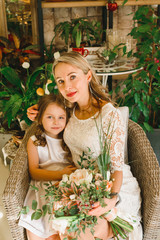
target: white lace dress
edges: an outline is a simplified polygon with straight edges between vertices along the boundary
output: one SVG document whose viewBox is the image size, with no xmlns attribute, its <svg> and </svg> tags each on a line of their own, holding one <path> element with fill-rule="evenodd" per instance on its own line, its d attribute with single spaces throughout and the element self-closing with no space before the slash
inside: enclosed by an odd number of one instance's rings
<svg viewBox="0 0 160 240">
<path fill-rule="evenodd" d="M 83 120 L 78 119 L 73 112 L 73 114 L 68 123 L 64 133 L 64 139 L 71 151 L 73 161 L 78 168 L 80 167 L 78 163 L 83 151 L 87 153 L 89 147 L 94 154 L 93 157 L 96 159 L 100 153 L 100 149 L 98 133 L 97 128 L 95 122 L 95 117 L 99 130 L 102 123 L 104 132 L 110 137 L 112 133 L 112 129 L 114 129 L 111 142 L 110 151 L 111 160 L 112 166 L 112 171 L 119 170 L 123 170 L 123 181 L 120 192 L 120 196 L 122 200 L 118 207 L 118 216 L 125 218 L 129 221 L 136 220 L 134 227 L 134 231 L 129 234 L 129 240 L 142 240 L 142 230 L 140 222 L 141 219 L 140 214 L 141 200 L 140 193 L 140 189 L 136 180 L 131 173 L 129 165 L 124 164 L 124 129 L 123 122 L 121 114 L 119 110 L 113 107 L 114 106 L 110 103 L 103 106 L 102 111 L 99 115 L 97 114 L 89 119 Z M 108 128 L 111 123 L 110 129 L 108 134 Z M 102 232 L 103 228 L 99 226 Z M 104 236 L 103 240 L 106 240 Z M 86 240 L 85 237 L 84 235 L 84 240 Z M 83 240 L 83 238 L 80 239 Z"/>
<path fill-rule="evenodd" d="M 37 148 L 39 156 L 39 167 L 43 169 L 52 170 L 60 170 L 70 164 L 66 159 L 66 153 L 62 148 L 62 139 L 55 139 L 45 134 L 45 136 L 47 143 L 45 147 L 39 146 Z M 34 211 L 30 210 L 28 214 L 26 215 L 21 215 L 18 225 L 23 227 L 27 229 L 36 235 L 43 238 L 46 238 L 54 234 L 55 234 L 55 230 L 53 230 L 51 226 L 51 222 L 49 219 L 49 214 L 44 217 L 43 217 L 38 220 L 31 220 L 31 216 L 33 212 Z M 46 204 L 45 199 L 43 196 L 45 195 L 44 187 L 42 183 L 42 181 L 39 181 L 31 180 L 31 185 L 34 185 L 39 188 L 39 192 L 29 189 L 24 202 L 24 206 L 29 206 L 29 208 L 32 209 L 32 200 L 36 200 L 38 203 L 37 209 L 38 208 L 42 209 L 42 205 Z M 35 136 L 30 137 L 33 141 L 36 139 Z M 57 181 L 52 181 L 53 184 Z"/>
</svg>

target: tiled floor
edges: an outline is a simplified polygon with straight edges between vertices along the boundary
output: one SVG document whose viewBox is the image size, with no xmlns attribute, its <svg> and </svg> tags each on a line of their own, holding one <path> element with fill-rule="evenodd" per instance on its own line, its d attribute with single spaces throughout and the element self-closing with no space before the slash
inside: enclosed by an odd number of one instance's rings
<svg viewBox="0 0 160 240">
<path fill-rule="evenodd" d="M 1 158 L 0 159 L 0 240 L 12 240 L 11 234 L 9 228 L 5 213 L 5 210 L 3 206 L 2 199 L 2 195 L 5 185 L 7 179 L 9 175 L 9 167 L 4 165 L 4 164 Z"/>
</svg>

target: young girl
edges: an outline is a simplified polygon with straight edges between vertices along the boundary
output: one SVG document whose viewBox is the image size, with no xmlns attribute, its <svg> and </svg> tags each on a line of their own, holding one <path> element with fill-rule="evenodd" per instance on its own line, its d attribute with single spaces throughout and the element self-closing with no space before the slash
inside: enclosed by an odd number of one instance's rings
<svg viewBox="0 0 160 240">
<path fill-rule="evenodd" d="M 24 205 L 32 209 L 32 200 L 36 200 L 38 203 L 38 208 L 42 208 L 45 203 L 45 198 L 40 196 L 45 195 L 44 188 L 42 182 L 47 181 L 52 181 L 54 184 L 57 180 L 61 180 L 63 174 L 71 174 L 76 168 L 70 163 L 69 158 L 69 152 L 62 139 L 63 135 L 63 131 L 66 125 L 67 120 L 68 116 L 64 105 L 58 96 L 56 96 L 53 94 L 42 96 L 39 102 L 38 107 L 39 112 L 37 118 L 37 122 L 38 122 L 35 135 L 30 138 L 27 144 L 27 148 L 29 167 L 29 171 L 32 179 L 31 184 L 36 186 L 40 190 L 37 192 L 33 190 L 29 189 L 25 200 Z M 56 233 L 51 227 L 51 223 L 49 220 L 49 214 L 43 217 L 38 220 L 31 220 L 32 210 L 26 215 L 21 215 L 19 225 L 24 227 L 27 231 L 27 235 L 29 240 L 40 240 L 45 239 L 49 240 L 53 239 L 55 240 L 60 238 L 56 234 Z"/>
</svg>

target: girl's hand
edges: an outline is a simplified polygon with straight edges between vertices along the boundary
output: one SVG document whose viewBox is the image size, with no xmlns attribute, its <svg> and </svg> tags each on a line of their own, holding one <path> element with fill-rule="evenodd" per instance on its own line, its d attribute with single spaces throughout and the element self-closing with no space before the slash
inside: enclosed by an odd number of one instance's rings
<svg viewBox="0 0 160 240">
<path fill-rule="evenodd" d="M 31 121 L 35 121 L 36 116 L 37 118 L 38 110 L 38 104 L 37 104 L 35 105 L 34 105 L 28 108 L 27 111 L 27 116 Z"/>
<path fill-rule="evenodd" d="M 100 203 L 98 202 L 94 203 L 92 207 L 92 210 L 89 211 L 88 215 L 97 216 L 97 217 L 101 216 L 101 215 L 106 213 L 113 208 L 114 208 L 117 201 L 117 197 L 116 196 L 110 199 L 105 198 L 104 202 L 108 205 L 105 207 L 101 207 Z"/>
<path fill-rule="evenodd" d="M 69 175 L 77 169 L 76 167 L 72 165 L 69 165 L 63 169 L 62 170 L 62 174 L 65 174 Z"/>
</svg>

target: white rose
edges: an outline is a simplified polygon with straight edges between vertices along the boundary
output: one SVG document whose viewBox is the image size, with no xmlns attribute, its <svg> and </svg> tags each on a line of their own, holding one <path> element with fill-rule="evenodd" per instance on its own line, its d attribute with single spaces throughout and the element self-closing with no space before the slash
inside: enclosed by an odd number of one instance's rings
<svg viewBox="0 0 160 240">
<path fill-rule="evenodd" d="M 30 66 L 31 65 L 27 62 L 23 62 L 22 67 L 26 69 L 28 69 Z"/>
<path fill-rule="evenodd" d="M 92 178 L 92 173 L 90 173 L 85 169 L 77 169 L 76 171 L 69 176 L 69 180 L 73 182 L 77 185 L 79 185 L 83 183 L 89 184 L 90 182 L 91 184 Z"/>
<path fill-rule="evenodd" d="M 58 231 L 63 234 L 64 234 L 67 227 L 68 225 L 69 227 L 69 223 L 67 219 L 53 219 L 52 222 L 52 228 L 57 231 Z"/>
<path fill-rule="evenodd" d="M 65 173 L 62 177 L 62 182 L 68 182 L 69 178 L 70 177 L 66 174 Z"/>
<path fill-rule="evenodd" d="M 56 201 L 58 202 L 54 202 L 54 210 L 57 210 L 63 207 L 64 206 L 63 201 Z"/>
<path fill-rule="evenodd" d="M 75 200 L 76 195 L 74 194 L 73 194 L 68 197 L 72 200 Z"/>
</svg>

